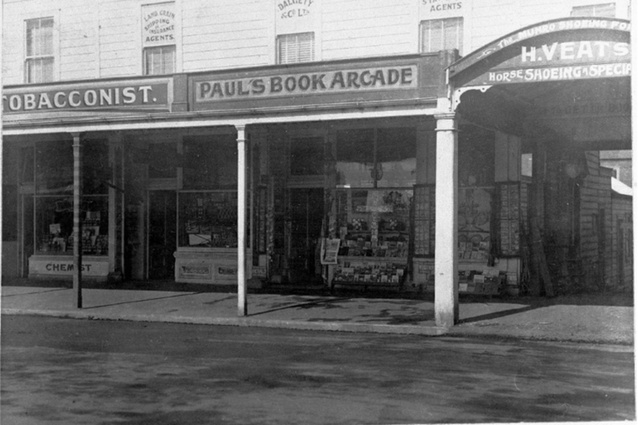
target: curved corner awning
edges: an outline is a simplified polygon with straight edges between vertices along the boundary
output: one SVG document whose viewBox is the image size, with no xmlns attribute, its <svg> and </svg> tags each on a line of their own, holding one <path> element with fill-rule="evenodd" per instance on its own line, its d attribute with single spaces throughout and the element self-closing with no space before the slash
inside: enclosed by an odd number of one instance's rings
<svg viewBox="0 0 638 425">
<path fill-rule="evenodd" d="M 630 75 L 630 25 L 629 21 L 603 18 L 565 18 L 532 25 L 505 36 L 471 53 L 450 66 L 450 80 L 455 87 L 557 81 L 599 78 L 626 77 Z"/>
<path fill-rule="evenodd" d="M 455 105 L 464 116 L 515 132 L 523 120 L 539 122 L 570 139 L 582 142 L 603 143 L 608 147 L 626 146 L 630 138 L 630 122 L 629 117 L 631 106 L 629 78 L 631 72 L 630 21 L 602 18 L 563 18 L 544 22 L 523 28 L 494 41 L 453 63 L 448 69 Z"/>
</svg>

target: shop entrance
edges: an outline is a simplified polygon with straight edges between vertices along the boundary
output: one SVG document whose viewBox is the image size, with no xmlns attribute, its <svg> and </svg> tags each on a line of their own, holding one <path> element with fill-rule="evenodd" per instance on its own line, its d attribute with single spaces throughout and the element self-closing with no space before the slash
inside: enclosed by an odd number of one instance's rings
<svg viewBox="0 0 638 425">
<path fill-rule="evenodd" d="M 317 254 L 319 239 L 321 235 L 323 212 L 323 201 L 324 193 L 322 188 L 305 188 L 303 189 L 290 189 L 291 221 L 289 235 L 289 278 L 291 283 L 305 284 L 321 280 L 321 270 Z"/>
<path fill-rule="evenodd" d="M 148 276 L 151 280 L 173 279 L 175 259 L 173 255 L 176 250 L 176 193 L 173 191 L 151 191 L 149 194 L 149 220 L 148 241 L 149 245 Z"/>
</svg>

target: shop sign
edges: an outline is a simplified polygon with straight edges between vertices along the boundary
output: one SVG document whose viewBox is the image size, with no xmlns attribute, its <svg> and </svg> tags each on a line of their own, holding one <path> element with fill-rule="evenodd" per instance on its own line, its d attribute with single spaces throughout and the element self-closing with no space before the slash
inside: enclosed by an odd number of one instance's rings
<svg viewBox="0 0 638 425">
<path fill-rule="evenodd" d="M 118 86 L 100 87 L 83 87 L 60 89 L 53 89 L 37 91 L 21 91 L 14 94 L 9 89 L 3 95 L 3 112 L 10 112 L 55 111 L 69 110 L 112 109 L 123 109 L 148 105 L 163 106 L 168 106 L 168 83 L 157 83 L 153 84 L 134 84 Z"/>
<path fill-rule="evenodd" d="M 29 274 L 47 275 L 71 276 L 75 269 L 72 259 L 66 260 L 59 260 L 30 258 L 29 263 Z M 83 261 L 81 267 L 81 273 L 85 276 L 106 276 L 108 273 L 108 262 L 87 261 Z"/>
<path fill-rule="evenodd" d="M 263 77 L 200 81 L 195 81 L 195 102 L 198 103 L 230 100 L 249 99 L 326 94 L 383 90 L 412 89 L 417 87 L 418 76 L 416 64 L 400 67 L 386 67 L 355 69 L 309 73 L 286 74 Z"/>
<path fill-rule="evenodd" d="M 288 20 L 305 17 L 309 16 L 314 8 L 314 5 L 317 0 L 276 0 L 276 9 L 280 20 Z"/>
<path fill-rule="evenodd" d="M 267 268 L 264 266 L 252 266 L 252 276 L 255 277 L 262 278 L 266 278 L 267 276 Z"/>
<path fill-rule="evenodd" d="M 142 8 L 142 27 L 143 43 L 144 47 L 163 45 L 170 45 L 175 44 L 175 25 L 176 21 L 174 9 L 174 2 L 164 3 L 145 5 Z"/>
<path fill-rule="evenodd" d="M 419 0 L 420 6 L 420 13 L 421 19 L 436 19 L 452 17 L 459 17 L 464 15 L 466 11 L 470 9 L 470 0 Z"/>
<path fill-rule="evenodd" d="M 493 68 L 492 72 L 464 85 L 527 82 L 562 80 L 572 80 L 586 78 L 600 78 L 630 75 L 630 45 L 617 35 L 624 32 L 629 42 L 630 22 L 612 19 L 590 18 L 570 18 L 550 21 L 522 29 L 502 38 L 467 56 L 451 67 L 451 78 L 489 56 L 508 48 L 514 50 L 513 57 Z"/>
<path fill-rule="evenodd" d="M 223 267 L 221 266 L 217 268 L 217 271 L 218 275 L 227 276 L 236 276 L 237 274 L 237 268 L 235 267 Z"/>
<path fill-rule="evenodd" d="M 534 82 L 619 77 L 629 76 L 631 69 L 629 44 L 625 42 L 580 40 L 582 41 L 566 41 L 556 42 L 539 45 L 520 45 L 520 54 L 505 62 L 486 74 L 483 83 L 488 84 L 501 84 L 527 82 Z"/>
</svg>

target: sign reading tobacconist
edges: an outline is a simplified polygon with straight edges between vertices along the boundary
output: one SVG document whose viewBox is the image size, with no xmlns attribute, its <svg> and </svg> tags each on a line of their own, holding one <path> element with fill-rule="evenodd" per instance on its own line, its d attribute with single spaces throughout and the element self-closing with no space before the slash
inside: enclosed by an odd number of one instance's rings
<svg viewBox="0 0 638 425">
<path fill-rule="evenodd" d="M 157 107 L 166 109 L 168 105 L 168 83 L 164 83 L 136 84 L 124 84 L 117 86 L 102 86 L 98 85 L 92 86 L 68 86 L 57 88 L 53 86 L 46 86 L 39 88 L 30 87 L 17 89 L 6 89 L 3 94 L 3 112 L 29 112 L 83 110 L 103 109 L 122 110 L 134 108 Z"/>
<path fill-rule="evenodd" d="M 417 65 L 412 65 L 400 66 L 372 67 L 367 68 L 317 72 L 295 73 L 244 78 L 220 79 L 208 79 L 201 81 L 196 81 L 194 85 L 195 103 L 218 102 L 232 100 L 268 98 L 325 94 L 332 94 L 386 90 L 409 89 L 417 89 Z"/>
</svg>

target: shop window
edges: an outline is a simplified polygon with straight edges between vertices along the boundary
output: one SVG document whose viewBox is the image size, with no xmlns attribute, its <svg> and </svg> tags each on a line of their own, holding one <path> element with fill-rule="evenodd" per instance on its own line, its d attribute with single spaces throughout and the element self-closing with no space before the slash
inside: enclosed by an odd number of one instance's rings
<svg viewBox="0 0 638 425">
<path fill-rule="evenodd" d="M 337 181 L 337 187 L 412 187 L 416 182 L 416 131 L 412 128 L 389 128 L 377 130 L 373 129 L 340 131 L 337 135 L 336 163 Z"/>
<path fill-rule="evenodd" d="M 277 36 L 277 63 L 281 64 L 307 62 L 314 60 L 314 33 L 310 32 L 304 33 L 288 34 Z"/>
<path fill-rule="evenodd" d="M 616 12 L 616 8 L 615 3 L 607 3 L 603 4 L 597 4 L 582 6 L 576 6 L 572 8 L 571 16 L 576 17 L 594 17 L 615 18 Z"/>
<path fill-rule="evenodd" d="M 348 130 L 337 132 L 336 162 L 337 182 L 338 187 L 374 187 L 373 171 L 374 167 L 374 129 L 367 129 L 363 130 Z"/>
<path fill-rule="evenodd" d="M 36 196 L 35 204 L 36 216 L 35 220 L 36 234 L 36 254 L 50 255 L 55 254 L 64 254 L 71 255 L 73 251 L 73 198 L 69 196 L 47 196 Z M 82 254 L 87 255 L 107 255 L 108 251 L 108 196 L 83 196 L 81 204 L 82 238 Z"/>
<path fill-rule="evenodd" d="M 149 178 L 153 179 L 170 178 L 174 178 L 177 176 L 178 156 L 176 143 L 151 143 L 148 148 L 149 174 Z"/>
<path fill-rule="evenodd" d="M 416 182 L 416 132 L 415 128 L 393 128 L 389 129 L 379 129 L 378 134 L 376 152 L 376 171 L 377 187 L 412 187 Z"/>
<path fill-rule="evenodd" d="M 73 189 L 73 152 L 72 143 L 69 139 L 69 141 L 40 143 L 36 144 L 36 157 L 35 161 L 36 175 L 36 194 L 63 193 L 72 193 Z"/>
<path fill-rule="evenodd" d="M 495 166 L 494 163 L 494 133 L 488 130 L 484 130 L 473 126 L 464 126 L 459 135 L 459 145 L 458 149 L 459 161 L 459 186 L 475 186 L 490 187 L 494 185 Z"/>
<path fill-rule="evenodd" d="M 184 189 L 231 189 L 236 190 L 237 184 L 237 145 L 234 135 L 203 136 L 184 139 L 184 150 L 183 173 Z"/>
<path fill-rule="evenodd" d="M 178 219 L 179 233 L 179 247 L 192 247 L 237 248 L 237 193 L 233 191 L 215 191 L 213 192 L 182 192 L 178 194 L 179 213 Z"/>
<path fill-rule="evenodd" d="M 26 147 L 21 149 L 20 160 L 20 184 L 33 184 L 34 180 L 35 151 L 34 147 Z"/>
<path fill-rule="evenodd" d="M 533 154 L 529 153 L 525 154 L 522 154 L 521 159 L 521 172 L 522 176 L 528 177 L 532 177 L 533 163 Z"/>
<path fill-rule="evenodd" d="M 73 156 L 72 141 L 65 141 L 36 143 L 35 154 L 35 182 L 36 194 L 34 198 L 35 210 L 35 254 L 64 254 L 71 255 L 73 251 Z M 107 255 L 108 247 L 108 183 L 110 176 L 110 168 L 108 160 L 108 144 L 102 140 L 85 140 L 82 146 L 82 186 L 83 193 L 80 207 L 82 226 L 82 252 L 86 255 Z M 29 175 L 24 169 L 28 169 L 29 155 L 27 154 L 23 167 L 23 175 Z M 29 216 L 25 215 L 25 220 L 33 219 L 33 215 Z"/>
<path fill-rule="evenodd" d="M 422 21 L 420 25 L 421 52 L 424 53 L 436 52 L 441 50 L 458 49 L 461 53 L 463 49 L 463 18 L 453 18 L 430 20 Z"/>
<path fill-rule="evenodd" d="M 144 75 L 161 75 L 174 73 L 175 69 L 175 45 L 167 46 L 149 47 L 144 49 Z"/>
<path fill-rule="evenodd" d="M 2 241 L 17 241 L 17 237 L 18 197 L 17 186 L 13 184 L 2 184 Z"/>
<path fill-rule="evenodd" d="M 323 175 L 324 171 L 324 138 L 300 138 L 291 140 L 290 153 L 290 174 L 294 176 Z"/>
<path fill-rule="evenodd" d="M 52 17 L 26 20 L 26 46 L 25 69 L 25 83 L 40 83 L 53 81 L 54 71 L 54 46 L 53 27 L 54 21 Z"/>
</svg>

